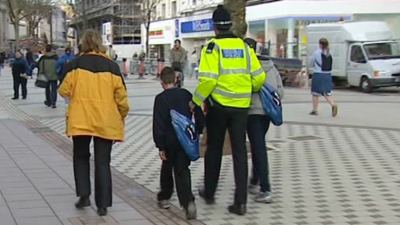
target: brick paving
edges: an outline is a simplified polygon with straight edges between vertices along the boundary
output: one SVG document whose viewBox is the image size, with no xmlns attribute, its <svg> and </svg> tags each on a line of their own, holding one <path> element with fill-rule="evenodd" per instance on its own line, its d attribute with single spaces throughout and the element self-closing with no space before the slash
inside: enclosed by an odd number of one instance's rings
<svg viewBox="0 0 400 225">
<path fill-rule="evenodd" d="M 275 199 L 273 204 L 265 205 L 249 200 L 248 213 L 244 218 L 228 214 L 225 207 L 232 201 L 233 183 L 231 156 L 224 156 L 217 202 L 216 206 L 207 206 L 201 201 L 196 201 L 199 208 L 199 221 L 195 221 L 190 224 L 228 225 L 301 224 L 334 224 L 338 225 L 351 224 L 400 224 L 400 177 L 399 169 L 400 161 L 399 145 L 400 121 L 398 92 L 385 91 L 367 95 L 347 90 L 335 92 L 335 97 L 340 105 L 339 117 L 332 119 L 328 107 L 321 106 L 321 116 L 311 117 L 307 115 L 310 106 L 308 90 L 288 89 L 285 100 L 285 125 L 278 128 L 272 126 L 268 136 L 268 144 L 270 148 L 271 176 Z M 159 83 L 150 80 L 138 81 L 131 79 L 127 82 L 132 109 L 127 120 L 127 142 L 115 145 L 113 153 L 114 194 L 153 224 L 186 224 L 179 209 L 175 206 L 170 212 L 156 209 L 155 194 L 158 189 L 158 177 L 159 163 L 156 151 L 152 142 L 151 131 L 152 102 L 156 93 L 160 92 Z M 47 110 L 42 106 L 43 91 L 31 87 L 28 101 L 11 102 L 0 94 L 0 100 L 5 112 L 9 112 L 13 117 L 2 115 L 0 106 L 0 118 L 8 119 L 15 118 L 37 136 L 51 144 L 52 148 L 70 160 L 71 156 L 71 141 L 64 137 L 64 119 L 62 106 L 56 110 Z M 201 185 L 203 173 L 203 164 L 200 160 L 191 166 L 194 190 Z M 0 86 L 8 99 L 11 92 L 10 79 L 0 78 Z M 188 80 L 189 89 L 194 87 L 195 82 Z M 109 214 L 115 220 L 122 218 L 116 216 Z M 172 202 L 177 205 L 176 196 Z M 75 216 L 73 222 L 79 222 Z"/>
<path fill-rule="evenodd" d="M 188 224 L 197 225 L 204 224 L 196 220 L 188 222 L 183 219 L 184 215 L 178 207 L 173 207 L 169 210 L 161 210 L 157 207 L 155 194 L 118 171 L 112 168 L 113 180 L 113 207 L 109 208 L 109 215 L 104 217 L 97 216 L 95 207 L 77 211 L 73 205 L 76 200 L 74 189 L 74 181 L 72 168 L 72 142 L 56 132 L 17 108 L 0 91 L 0 218 L 0 225 L 118 225 L 148 225 L 152 224 L 161 225 L 173 225 L 177 224 L 184 225 Z"/>
</svg>

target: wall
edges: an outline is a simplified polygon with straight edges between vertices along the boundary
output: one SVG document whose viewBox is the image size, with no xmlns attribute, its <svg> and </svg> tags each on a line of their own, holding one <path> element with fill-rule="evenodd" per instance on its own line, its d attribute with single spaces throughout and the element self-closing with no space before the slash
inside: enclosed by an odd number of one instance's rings
<svg viewBox="0 0 400 225">
<path fill-rule="evenodd" d="M 115 50 L 119 60 L 122 60 L 122 58 L 126 58 L 131 59 L 134 53 L 138 53 L 139 54 L 142 50 L 142 46 L 140 45 L 127 44 L 115 45 L 114 43 L 113 48 Z"/>
<path fill-rule="evenodd" d="M 19 36 L 22 37 L 26 37 L 27 35 L 27 29 L 25 23 L 25 21 L 21 21 L 20 23 L 19 30 Z M 15 36 L 14 27 L 11 23 L 8 23 L 8 32 L 9 32 L 8 34 L 9 40 L 15 40 Z"/>
<path fill-rule="evenodd" d="M 319 16 L 323 15 L 360 14 L 380 14 L 399 13 L 400 1 L 396 0 L 326 0 L 322 1 L 300 0 L 292 1 L 287 0 L 285 1 L 274 2 L 270 3 L 247 7 L 246 18 L 249 21 L 271 18 L 279 18 L 301 16 Z"/>
<path fill-rule="evenodd" d="M 184 0 L 161 0 L 161 1 L 158 5 L 156 12 L 156 20 L 161 17 L 161 19 L 167 19 L 177 17 L 179 17 L 182 10 L 182 5 Z M 175 1 L 177 9 L 176 14 L 174 17 L 172 14 L 172 2 Z M 162 5 L 165 4 L 166 6 L 166 11 L 165 18 L 162 17 Z"/>
<path fill-rule="evenodd" d="M 378 20 L 380 21 L 384 21 L 388 24 L 392 31 L 393 38 L 399 40 L 400 42 L 400 28 L 399 30 L 400 22 L 400 13 L 398 14 L 381 15 L 365 14 L 357 14 L 353 16 L 353 19 L 356 21 L 374 21 Z"/>
<path fill-rule="evenodd" d="M 7 13 L 5 5 L 1 5 L 1 2 L 0 5 L 0 31 L 3 31 L 1 32 L 0 33 L 0 50 L 7 48 L 8 44 L 7 42 L 8 38 L 8 30 Z"/>
</svg>

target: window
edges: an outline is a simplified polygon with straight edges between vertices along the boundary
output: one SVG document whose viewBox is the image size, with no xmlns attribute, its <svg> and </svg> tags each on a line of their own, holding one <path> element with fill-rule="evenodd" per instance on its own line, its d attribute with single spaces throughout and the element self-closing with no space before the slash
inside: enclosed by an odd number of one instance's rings
<svg viewBox="0 0 400 225">
<path fill-rule="evenodd" d="M 195 6 L 197 2 L 197 0 L 192 0 L 192 5 Z"/>
<path fill-rule="evenodd" d="M 177 15 L 177 5 L 176 1 L 173 1 L 171 4 L 171 15 L 172 17 L 176 17 Z"/>
<path fill-rule="evenodd" d="M 366 63 L 366 62 L 361 46 L 352 46 L 350 59 L 352 62 L 359 63 Z"/>
<path fill-rule="evenodd" d="M 162 10 L 161 15 L 162 13 L 162 18 L 166 18 L 166 5 L 164 4 L 162 4 Z"/>
<path fill-rule="evenodd" d="M 400 51 L 399 46 L 397 42 L 385 42 L 383 43 L 379 43 L 365 44 L 364 47 L 364 52 L 365 50 L 367 56 L 370 60 L 377 59 L 385 59 L 396 58 L 400 58 Z"/>
</svg>

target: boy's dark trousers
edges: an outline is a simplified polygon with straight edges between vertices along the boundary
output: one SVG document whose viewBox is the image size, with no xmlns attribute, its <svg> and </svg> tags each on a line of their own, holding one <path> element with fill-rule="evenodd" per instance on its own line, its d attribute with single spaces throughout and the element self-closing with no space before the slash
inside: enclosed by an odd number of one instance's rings
<svg viewBox="0 0 400 225">
<path fill-rule="evenodd" d="M 169 200 L 173 193 L 174 183 L 173 185 L 174 179 L 172 174 L 172 170 L 174 172 L 177 194 L 179 199 L 180 205 L 187 209 L 188 203 L 194 201 L 194 197 L 192 192 L 191 181 L 191 176 L 189 167 L 191 163 L 184 150 L 181 146 L 177 148 L 172 150 L 166 150 L 167 160 L 162 162 L 162 165 L 160 177 L 160 182 L 161 190 L 158 194 L 158 201 L 165 200 Z"/>
</svg>

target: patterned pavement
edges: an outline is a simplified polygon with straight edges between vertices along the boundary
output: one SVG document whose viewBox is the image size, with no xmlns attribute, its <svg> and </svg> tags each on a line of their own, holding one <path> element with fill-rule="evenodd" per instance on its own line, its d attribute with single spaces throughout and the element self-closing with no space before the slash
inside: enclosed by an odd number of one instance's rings
<svg viewBox="0 0 400 225">
<path fill-rule="evenodd" d="M 300 103 L 308 98 L 308 90 L 288 89 L 286 111 L 290 120 L 281 127 L 272 127 L 267 137 L 271 169 L 271 177 L 274 200 L 273 204 L 261 204 L 249 199 L 247 216 L 241 217 L 229 214 L 226 209 L 233 199 L 233 180 L 232 161 L 230 156 L 224 156 L 220 183 L 217 195 L 217 205 L 208 206 L 197 197 L 199 212 L 198 219 L 206 224 L 213 225 L 242 224 L 247 225 L 260 224 L 283 225 L 300 224 L 400 224 L 400 154 L 399 147 L 400 121 L 397 113 L 392 112 L 393 109 L 399 110 L 398 92 L 386 92 L 369 95 L 360 94 L 346 90 L 337 92 L 343 107 L 341 111 L 353 117 L 343 116 L 333 120 L 327 116 L 313 118 L 297 115 L 300 110 L 306 115 Z M 126 122 L 126 142 L 116 145 L 112 155 L 114 168 L 154 193 L 158 191 L 160 162 L 152 140 L 151 128 L 152 118 L 152 102 L 156 93 L 160 91 L 158 83 L 149 79 L 145 81 L 128 80 L 128 85 L 132 110 Z M 64 136 L 64 121 L 62 108 L 52 114 L 35 115 L 40 122 Z M 202 183 L 203 171 L 203 160 L 201 159 L 191 165 L 193 187 L 195 194 Z M 380 116 L 372 120 L 365 120 L 364 117 L 375 115 L 380 111 L 390 113 L 391 118 Z M 26 111 L 39 105 L 18 103 Z M 371 100 L 377 104 L 368 111 L 364 109 L 371 106 Z M 190 90 L 196 82 L 188 82 Z M 176 195 L 173 202 L 178 207 Z M 352 113 L 358 113 L 359 117 L 354 117 Z M 329 110 L 321 111 L 328 115 Z M 353 124 L 347 123 L 354 120 Z"/>
<path fill-rule="evenodd" d="M 233 187 L 232 161 L 230 156 L 224 156 L 219 189 L 217 193 L 217 206 L 206 206 L 201 200 L 197 201 L 200 209 L 198 219 L 208 224 L 266 224 L 297 224 L 400 224 L 400 218 L 400 178 L 398 169 L 400 164 L 400 153 L 397 148 L 400 146 L 399 131 L 364 129 L 310 125 L 294 125 L 290 124 L 277 128 L 273 127 L 269 133 L 268 140 L 275 149 L 269 152 L 272 171 L 271 176 L 274 199 L 274 203 L 268 205 L 256 203 L 251 199 L 248 204 L 249 212 L 245 217 L 238 217 L 227 213 L 226 206 L 232 201 Z M 158 182 L 160 165 L 157 152 L 152 141 L 150 116 L 129 116 L 127 123 L 127 132 L 128 142 L 116 145 L 113 154 L 113 166 L 118 170 L 142 185 L 154 192 L 158 192 Z M 203 173 L 203 159 L 194 163 L 191 168 L 193 181 L 195 188 L 201 186 Z M 60 133 L 64 132 L 63 119 L 43 119 L 43 123 Z M 174 204 L 178 206 L 178 202 L 174 198 Z"/>
</svg>

